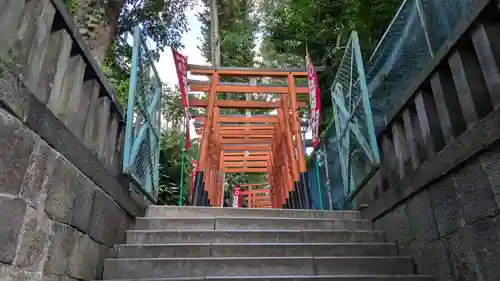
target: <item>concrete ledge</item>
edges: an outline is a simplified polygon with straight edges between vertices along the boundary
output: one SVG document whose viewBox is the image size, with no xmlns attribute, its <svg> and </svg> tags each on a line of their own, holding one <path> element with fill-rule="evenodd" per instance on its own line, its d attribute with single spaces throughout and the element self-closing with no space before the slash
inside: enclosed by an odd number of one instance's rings
<svg viewBox="0 0 500 281">
<path fill-rule="evenodd" d="M 444 176 L 456 167 L 475 156 L 492 145 L 500 139 L 500 109 L 496 109 L 473 126 L 431 158 L 424 162 L 419 168 L 415 170 L 405 178 L 385 192 L 378 199 L 371 202 L 367 208 L 362 210 L 362 217 L 373 220 L 379 217 L 388 211 L 402 203 L 417 193 L 429 186 L 429 184 Z M 404 190 L 400 194 L 398 190 Z"/>
</svg>

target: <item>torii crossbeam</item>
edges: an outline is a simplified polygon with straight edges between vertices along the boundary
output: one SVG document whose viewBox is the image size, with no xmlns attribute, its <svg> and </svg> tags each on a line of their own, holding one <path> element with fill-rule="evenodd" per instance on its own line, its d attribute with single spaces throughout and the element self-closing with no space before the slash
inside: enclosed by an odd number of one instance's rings
<svg viewBox="0 0 500 281">
<path fill-rule="evenodd" d="M 208 96 L 206 100 L 189 97 L 190 106 L 206 108 L 206 115 L 195 117 L 197 125 L 202 125 L 202 135 L 200 149 L 200 156 L 195 177 L 193 203 L 198 206 L 220 206 L 223 199 L 223 173 L 243 172 L 248 173 L 268 173 L 268 182 L 257 186 L 249 183 L 242 192 L 246 199 L 249 207 L 270 208 L 300 208 L 309 209 L 311 205 L 308 185 L 303 142 L 301 131 L 301 120 L 299 114 L 299 108 L 307 106 L 305 102 L 298 102 L 297 94 L 308 94 L 307 86 L 296 86 L 295 79 L 299 77 L 307 77 L 306 69 L 215 68 L 204 66 L 188 65 L 192 75 L 208 76 L 210 82 L 189 81 L 189 87 L 191 92 L 206 92 Z M 218 100 L 216 95 L 225 93 L 254 93 L 279 95 L 279 98 L 269 101 L 252 101 Z M 279 84 L 267 84 L 251 85 L 247 83 L 222 83 L 220 77 L 231 77 L 248 78 L 253 77 L 272 78 L 276 81 L 282 79 Z M 221 109 L 268 109 L 275 110 L 275 114 L 253 116 L 221 114 Z"/>
</svg>

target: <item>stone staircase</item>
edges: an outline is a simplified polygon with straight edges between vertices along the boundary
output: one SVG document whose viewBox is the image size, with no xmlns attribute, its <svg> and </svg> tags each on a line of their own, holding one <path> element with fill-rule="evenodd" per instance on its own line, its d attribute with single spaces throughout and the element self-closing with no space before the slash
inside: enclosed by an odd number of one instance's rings
<svg viewBox="0 0 500 281">
<path fill-rule="evenodd" d="M 177 280 L 223 280 L 227 281 L 246 280 L 263 281 L 267 280 L 366 281 L 431 281 L 432 277 L 415 275 L 412 260 L 407 257 L 397 256 L 397 245 L 386 242 L 383 233 L 374 231 L 370 221 L 361 219 L 359 212 L 340 212 L 297 210 L 215 208 L 150 206 L 145 218 L 138 218 L 134 230 L 127 231 L 127 245 L 116 245 L 115 256 L 105 261 L 104 272 L 104 279 Z"/>
</svg>

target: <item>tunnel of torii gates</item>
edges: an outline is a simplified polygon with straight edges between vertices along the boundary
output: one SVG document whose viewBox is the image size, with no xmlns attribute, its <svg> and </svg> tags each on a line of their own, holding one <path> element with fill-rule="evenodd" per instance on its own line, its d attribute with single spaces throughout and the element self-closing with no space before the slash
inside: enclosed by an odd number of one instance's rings
<svg viewBox="0 0 500 281">
<path fill-rule="evenodd" d="M 192 204 L 198 206 L 220 206 L 223 199 L 224 173 L 268 173 L 268 183 L 240 183 L 242 193 L 248 201 L 248 207 L 265 208 L 299 208 L 310 209 L 311 203 L 307 178 L 307 173 L 299 112 L 299 108 L 308 106 L 305 102 L 298 102 L 297 95 L 308 95 L 308 86 L 296 86 L 295 78 L 308 76 L 306 69 L 275 69 L 210 67 L 189 65 L 188 69 L 192 75 L 209 77 L 208 82 L 188 81 L 190 92 L 208 92 L 208 99 L 201 100 L 189 96 L 189 107 L 206 108 L 206 114 L 195 119 L 195 124 L 202 127 L 200 153 L 194 183 Z M 269 101 L 218 100 L 217 96 L 225 93 L 238 93 L 279 94 L 279 100 Z M 241 83 L 229 83 L 219 82 L 226 77 L 255 78 L 269 78 L 281 80 L 287 83 L 278 85 Z M 220 109 L 262 109 L 277 110 L 277 115 L 222 115 Z"/>
</svg>

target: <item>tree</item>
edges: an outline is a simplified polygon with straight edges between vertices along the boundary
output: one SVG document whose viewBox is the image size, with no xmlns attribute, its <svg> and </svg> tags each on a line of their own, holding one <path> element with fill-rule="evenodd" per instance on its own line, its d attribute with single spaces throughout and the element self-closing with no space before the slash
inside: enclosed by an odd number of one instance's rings
<svg viewBox="0 0 500 281">
<path fill-rule="evenodd" d="M 75 20 L 77 27 L 89 46 L 98 62 L 102 63 L 107 56 L 117 57 L 127 54 L 126 41 L 116 39 L 124 38 L 126 34 L 133 33 L 135 26 L 141 26 L 144 38 L 149 38 L 154 45 L 153 54 L 155 58 L 167 46 L 179 47 L 182 35 L 187 30 L 186 17 L 186 11 L 192 5 L 192 0 L 64 0 Z"/>
<path fill-rule="evenodd" d="M 274 51 L 279 54 L 290 54 L 300 57 L 304 57 L 307 45 L 312 61 L 317 64 L 328 65 L 327 60 L 336 59 L 338 55 L 343 53 L 342 45 L 346 42 L 351 30 L 357 30 L 363 50 L 369 55 L 393 16 L 396 9 L 401 1 L 397 0 L 298 0 L 294 1 L 260 0 L 261 16 L 264 23 L 264 41 L 263 48 Z"/>
<path fill-rule="evenodd" d="M 263 43 L 260 49 L 264 66 L 285 67 L 305 67 L 306 46 L 312 61 L 316 66 L 325 66 L 325 71 L 318 73 L 322 99 L 322 128 L 329 123 L 331 103 L 329 88 L 344 51 L 344 47 L 352 30 L 357 30 L 364 57 L 367 59 L 375 47 L 377 42 L 388 25 L 401 1 L 397 0 L 296 0 L 292 1 L 278 0 L 261 0 L 259 4 L 259 13 L 262 23 Z"/>
<path fill-rule="evenodd" d="M 254 0 L 217 0 L 219 26 L 221 57 L 221 66 L 251 67 L 255 66 L 256 33 L 258 29 L 258 20 L 255 16 L 257 6 Z M 197 16 L 202 24 L 202 34 L 200 50 L 208 62 L 212 62 L 211 52 L 210 17 L 210 0 L 202 0 L 205 6 L 205 10 Z M 266 174 L 238 173 L 226 174 L 226 188 L 230 184 L 243 183 L 262 182 L 267 180 Z M 225 93 L 219 95 L 217 99 L 236 100 L 245 100 L 245 94 Z M 244 114 L 245 110 L 233 110 L 223 109 L 220 114 Z M 249 82 L 248 79 L 233 78 L 224 78 L 222 82 Z M 252 100 L 264 100 L 267 98 L 262 95 L 253 95 Z M 252 110 L 252 114 L 263 114 L 268 113 L 268 110 Z"/>
<path fill-rule="evenodd" d="M 253 0 L 217 0 L 219 27 L 219 32 L 221 51 L 221 65 L 226 66 L 252 66 L 255 55 L 255 34 L 257 27 L 257 20 L 251 15 L 255 8 Z M 202 0 L 206 9 L 197 16 L 202 25 L 201 32 L 202 34 L 200 50 L 207 61 L 213 63 L 213 59 L 211 56 L 211 36 L 210 32 L 211 28 L 210 21 L 210 0 Z"/>
</svg>

